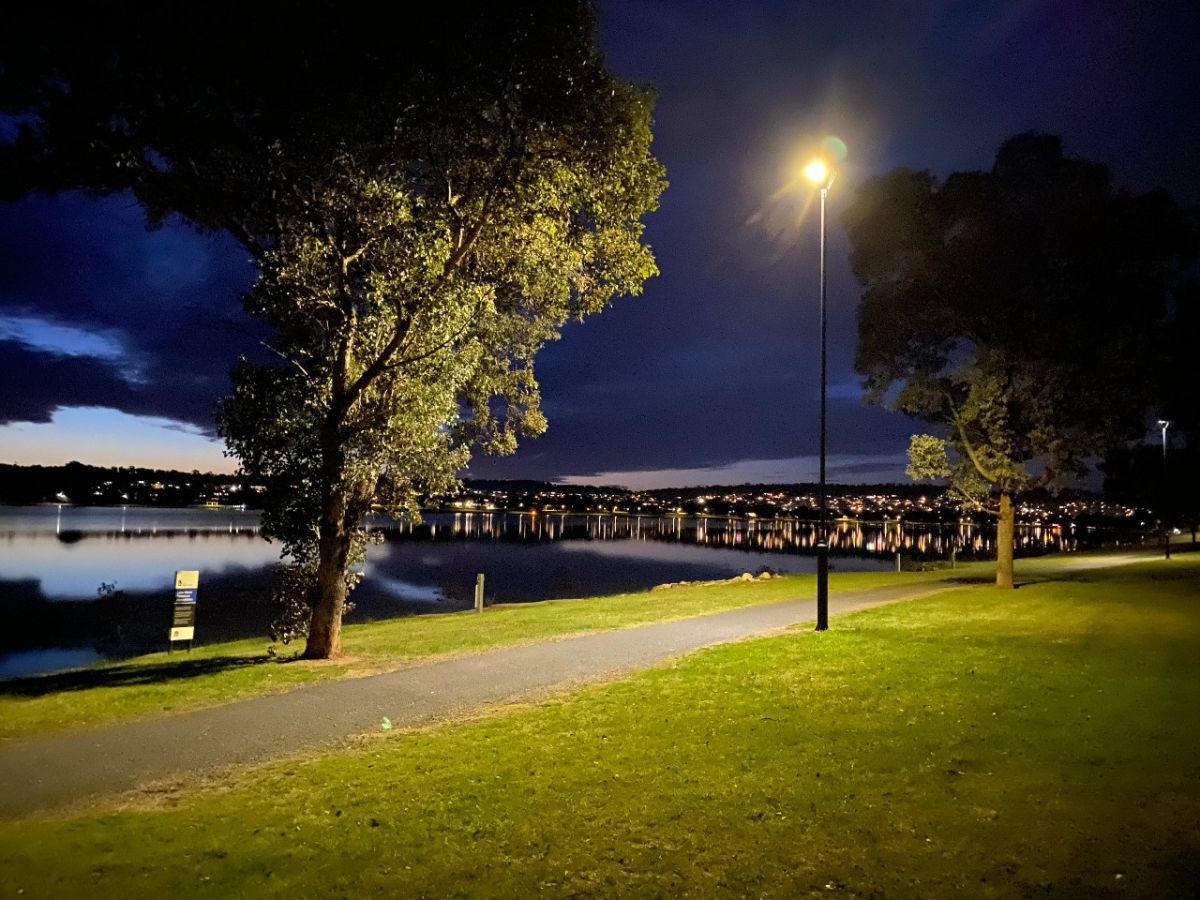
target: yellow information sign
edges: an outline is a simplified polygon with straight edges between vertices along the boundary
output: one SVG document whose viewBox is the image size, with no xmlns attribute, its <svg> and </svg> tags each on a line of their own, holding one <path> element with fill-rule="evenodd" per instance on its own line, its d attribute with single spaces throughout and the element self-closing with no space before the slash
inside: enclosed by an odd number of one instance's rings
<svg viewBox="0 0 1200 900">
<path fill-rule="evenodd" d="M 195 612 L 198 593 L 199 570 L 177 570 L 175 576 L 175 599 L 172 625 L 169 637 L 170 642 L 194 640 Z"/>
</svg>

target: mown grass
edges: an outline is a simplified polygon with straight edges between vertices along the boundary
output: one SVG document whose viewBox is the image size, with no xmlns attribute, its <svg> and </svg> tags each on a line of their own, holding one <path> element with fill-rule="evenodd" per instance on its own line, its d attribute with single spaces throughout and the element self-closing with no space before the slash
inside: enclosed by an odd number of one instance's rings
<svg viewBox="0 0 1200 900">
<path fill-rule="evenodd" d="M 1200 871 L 1200 558 L 1090 571 L 1004 593 L 978 586 L 837 619 L 825 635 L 800 628 L 787 635 L 709 649 L 628 679 L 468 723 L 382 737 L 353 750 L 264 767 L 226 788 L 192 788 L 154 805 L 0 824 L 0 871 L 9 892 L 37 896 L 501 896 L 1192 897 Z"/>
<path fill-rule="evenodd" d="M 0 683 L 0 739 L 113 722 L 218 704 L 330 678 L 370 674 L 429 658 L 482 651 L 489 648 L 549 639 L 569 634 L 621 628 L 801 597 L 812 593 L 812 576 L 790 576 L 765 582 L 694 587 L 592 598 L 490 607 L 480 614 L 474 611 L 403 618 L 346 627 L 343 636 L 344 661 L 314 664 L 292 658 L 303 646 L 278 647 L 284 658 L 268 657 L 266 638 L 196 647 L 192 652 L 159 653 L 61 674 Z M 836 589 L 853 590 L 937 580 L 942 573 L 836 573 L 832 583 Z"/>
</svg>

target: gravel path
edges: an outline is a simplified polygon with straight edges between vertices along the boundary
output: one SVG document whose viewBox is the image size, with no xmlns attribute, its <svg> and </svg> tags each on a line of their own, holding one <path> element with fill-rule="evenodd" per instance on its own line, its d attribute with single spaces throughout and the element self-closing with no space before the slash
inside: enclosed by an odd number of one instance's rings
<svg viewBox="0 0 1200 900">
<path fill-rule="evenodd" d="M 744 608 L 703 616 L 494 650 L 423 664 L 370 677 L 324 682 L 213 708 L 0 745 L 0 815 L 10 817 L 53 808 L 163 780 L 266 760 L 282 754 L 328 746 L 365 732 L 378 731 L 385 716 L 398 728 L 418 726 L 499 703 L 620 675 L 705 646 L 738 640 L 815 619 L 815 600 L 807 599 Z M 945 590 L 950 585 L 939 582 L 835 594 L 830 601 L 832 615 Z"/>
</svg>

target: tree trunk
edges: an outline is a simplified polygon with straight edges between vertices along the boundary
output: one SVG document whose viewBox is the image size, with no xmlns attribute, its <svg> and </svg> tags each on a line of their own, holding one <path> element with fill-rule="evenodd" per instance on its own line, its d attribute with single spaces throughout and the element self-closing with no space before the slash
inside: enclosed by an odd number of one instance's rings
<svg viewBox="0 0 1200 900">
<path fill-rule="evenodd" d="M 1015 512 L 1011 495 L 1003 491 L 1000 496 L 999 516 L 997 526 L 997 555 L 996 588 L 1012 589 L 1014 585 L 1014 568 L 1013 561 Z"/>
<path fill-rule="evenodd" d="M 315 595 L 304 657 L 308 659 L 332 659 L 341 654 L 340 634 L 347 593 L 346 574 L 351 547 L 351 533 L 346 523 L 347 499 L 339 472 L 326 482 L 319 525 L 318 558 L 314 587 Z M 340 456 L 334 451 L 331 463 L 340 469 Z"/>
<path fill-rule="evenodd" d="M 350 537 L 344 528 L 327 540 L 325 536 L 325 523 L 322 522 L 319 559 L 316 574 L 316 595 L 304 655 L 308 659 L 331 659 L 341 655 L 340 639 L 342 620 L 347 595 L 345 577 L 346 565 L 349 553 Z"/>
</svg>

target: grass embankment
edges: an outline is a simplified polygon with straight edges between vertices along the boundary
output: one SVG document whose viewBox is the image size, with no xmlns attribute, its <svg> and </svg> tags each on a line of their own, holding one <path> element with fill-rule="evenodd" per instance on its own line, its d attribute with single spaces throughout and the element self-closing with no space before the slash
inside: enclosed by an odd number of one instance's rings
<svg viewBox="0 0 1200 900">
<path fill-rule="evenodd" d="M 8 889 L 26 896 L 348 896 L 380 895 L 789 896 L 1192 896 L 1200 871 L 1200 558 L 1090 571 L 1005 593 L 978 586 L 837 619 L 828 634 L 803 631 L 693 653 L 674 664 L 536 706 L 511 708 L 481 721 L 382 737 L 352 751 L 263 767 L 226 789 L 192 789 L 158 805 L 0 824 L 0 863 Z"/>
<path fill-rule="evenodd" d="M 590 631 L 609 630 L 812 595 L 813 576 L 790 576 L 763 582 L 695 587 L 603 597 L 490 607 L 480 614 L 475 611 L 413 617 L 345 627 L 343 637 L 344 662 L 312 663 L 292 658 L 303 646 L 279 647 L 288 659 L 268 657 L 266 638 L 196 647 L 191 653 L 160 653 L 51 676 L 0 683 L 0 740 L 73 727 L 102 724 L 218 704 L 330 678 L 357 676 L 392 669 L 424 659 L 474 652 Z M 836 573 L 831 580 L 835 588 L 850 590 L 935 580 L 945 573 Z"/>
</svg>

